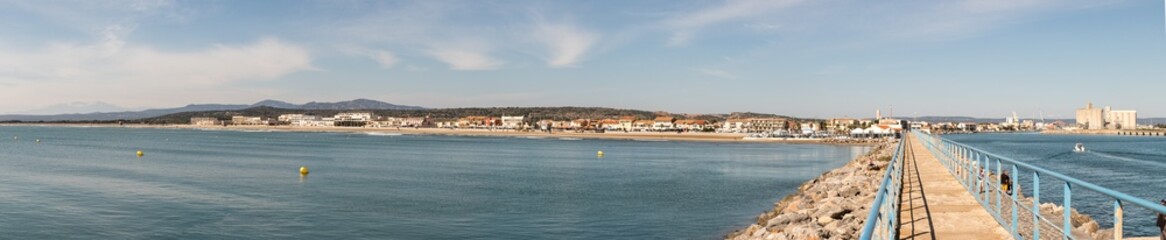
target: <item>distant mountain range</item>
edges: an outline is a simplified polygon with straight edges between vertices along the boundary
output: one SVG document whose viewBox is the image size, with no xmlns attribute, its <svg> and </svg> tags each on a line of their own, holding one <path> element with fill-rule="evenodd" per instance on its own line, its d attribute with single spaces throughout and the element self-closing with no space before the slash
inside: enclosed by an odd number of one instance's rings
<svg viewBox="0 0 1166 240">
<path fill-rule="evenodd" d="M 95 102 L 73 102 L 56 104 L 42 108 L 21 112 L 16 112 L 13 114 L 34 115 L 52 115 L 61 114 L 84 113 L 109 112 L 117 112 L 132 111 L 136 109 L 124 108 L 103 102 L 97 101 Z"/>
<path fill-rule="evenodd" d="M 162 109 L 151 109 L 139 111 L 106 112 L 74 114 L 40 115 L 0 115 L 0 121 L 96 121 L 131 120 L 156 117 L 175 113 L 188 112 L 218 111 L 237 110 L 264 106 L 285 109 L 314 110 L 418 110 L 426 108 L 414 106 L 397 105 L 379 101 L 366 99 L 355 99 L 355 100 L 335 102 L 311 102 L 299 105 L 277 100 L 266 100 L 247 105 L 219 104 L 191 104 L 183 107 Z"/>
</svg>

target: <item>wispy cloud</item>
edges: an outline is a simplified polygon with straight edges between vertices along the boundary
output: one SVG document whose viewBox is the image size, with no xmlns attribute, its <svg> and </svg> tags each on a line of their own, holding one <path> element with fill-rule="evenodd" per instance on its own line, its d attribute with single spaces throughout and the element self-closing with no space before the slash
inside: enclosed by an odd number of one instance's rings
<svg viewBox="0 0 1166 240">
<path fill-rule="evenodd" d="M 136 0 L 134 1 L 128 1 L 130 8 L 135 11 L 153 11 L 157 9 L 163 8 L 170 7 L 174 5 L 174 0 Z"/>
<path fill-rule="evenodd" d="M 452 48 L 442 48 L 440 49 L 431 49 L 428 53 L 436 59 L 449 65 L 450 69 L 455 70 L 491 70 L 499 68 L 504 62 L 493 58 L 484 52 L 475 50 Z"/>
<path fill-rule="evenodd" d="M 366 48 L 393 49 L 392 64 L 404 60 L 394 53 L 406 53 L 404 56 L 415 56 L 428 57 L 446 64 L 450 70 L 493 70 L 499 68 L 506 62 L 491 56 L 499 43 L 508 42 L 503 38 L 504 34 L 498 34 L 499 29 L 485 26 L 463 24 L 451 19 L 459 16 L 477 14 L 473 9 L 453 4 L 445 4 L 441 2 L 412 2 L 403 4 L 394 4 L 390 7 L 376 7 L 352 18 L 339 21 L 343 27 L 333 30 L 331 25 L 324 31 L 334 33 L 341 38 L 336 40 Z M 380 53 L 370 57 L 384 65 Z"/>
<path fill-rule="evenodd" d="M 692 12 L 680 14 L 675 17 L 664 20 L 663 25 L 673 31 L 672 36 L 668 39 L 668 44 L 673 46 L 686 44 L 695 34 L 703 28 L 712 25 L 754 17 L 799 5 L 805 1 L 801 0 L 730 0 L 724 2 L 724 4 L 696 10 Z"/>
<path fill-rule="evenodd" d="M 391 68 L 397 64 L 399 60 L 392 52 L 386 51 L 376 51 L 371 57 L 385 68 Z"/>
<path fill-rule="evenodd" d="M 555 14 L 550 18 L 549 10 L 518 4 L 446 4 L 437 0 L 405 3 L 364 11 L 351 18 L 338 21 L 342 27 L 332 30 L 333 24 L 328 24 L 327 29 L 354 45 L 372 48 L 393 50 L 400 58 L 417 57 L 428 57 L 446 64 L 452 70 L 493 70 L 518 62 L 513 66 L 528 66 L 521 64 L 529 60 L 514 57 L 531 56 L 552 68 L 577 67 L 595 52 L 596 46 L 603 40 L 601 32 Z M 466 22 L 468 18 L 489 19 L 489 22 Z"/>
<path fill-rule="evenodd" d="M 957 40 L 975 36 L 991 30 L 1042 17 L 1050 12 L 1073 10 L 1118 4 L 1123 1 L 1051 0 L 973 0 L 922 2 L 877 2 L 873 3 L 846 0 L 822 1 L 787 0 L 727 0 L 718 4 L 676 13 L 660 22 L 661 28 L 667 32 L 666 43 L 670 46 L 683 46 L 701 37 L 703 33 L 713 31 L 713 26 L 732 26 L 759 33 L 802 34 L 807 37 L 822 34 L 848 37 L 839 39 L 853 39 L 866 42 L 877 41 L 908 42 Z"/>
<path fill-rule="evenodd" d="M 703 68 L 696 71 L 701 74 L 718 78 L 727 79 L 738 79 L 741 78 L 737 75 L 733 74 L 721 69 L 707 68 Z"/>
<path fill-rule="evenodd" d="M 538 20 L 534 25 L 533 34 L 533 38 L 546 47 L 548 52 L 547 64 L 552 67 L 560 68 L 565 67 L 572 67 L 583 58 L 599 38 L 597 34 L 582 29 L 574 25 L 561 23 L 548 23 Z"/>
<path fill-rule="evenodd" d="M 88 44 L 66 43 L 55 43 L 32 50 L 0 49 L 0 83 L 6 83 L 15 87 L 0 89 L 0 101 L 17 101 L 34 98 L 39 95 L 86 96 L 90 99 L 106 99 L 119 104 L 129 103 L 126 91 L 133 91 L 143 95 L 183 95 L 196 89 L 209 89 L 220 88 L 226 84 L 241 81 L 259 81 L 272 80 L 296 72 L 313 69 L 308 51 L 302 47 L 273 38 L 262 39 L 249 44 L 233 45 L 216 45 L 195 51 L 169 51 L 156 49 L 151 46 L 128 44 L 122 38 L 133 30 L 114 25 L 101 33 L 102 40 Z"/>
</svg>

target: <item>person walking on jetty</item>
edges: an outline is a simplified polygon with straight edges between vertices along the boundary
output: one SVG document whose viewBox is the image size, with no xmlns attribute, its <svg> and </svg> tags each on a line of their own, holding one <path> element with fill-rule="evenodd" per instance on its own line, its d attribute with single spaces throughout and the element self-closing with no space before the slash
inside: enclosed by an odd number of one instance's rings
<svg viewBox="0 0 1166 240">
<path fill-rule="evenodd" d="M 1011 179 L 1007 171 L 1003 171 L 1000 175 L 1000 180 L 1001 190 L 1006 192 L 1008 195 L 1012 195 L 1012 192 Z"/>
</svg>

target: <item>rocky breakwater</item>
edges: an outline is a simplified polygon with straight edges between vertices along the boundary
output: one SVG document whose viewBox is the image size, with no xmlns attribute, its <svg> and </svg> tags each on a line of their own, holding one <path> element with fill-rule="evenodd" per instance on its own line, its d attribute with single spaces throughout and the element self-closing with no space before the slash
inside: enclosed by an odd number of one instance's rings
<svg viewBox="0 0 1166 240">
<path fill-rule="evenodd" d="M 773 209 L 758 216 L 756 222 L 748 227 L 729 234 L 725 239 L 852 239 L 857 238 L 869 212 L 868 208 L 874 198 L 887 166 L 898 141 L 877 145 L 870 152 L 851 161 L 844 166 L 825 173 L 801 185 L 797 191 L 776 203 Z"/>
</svg>

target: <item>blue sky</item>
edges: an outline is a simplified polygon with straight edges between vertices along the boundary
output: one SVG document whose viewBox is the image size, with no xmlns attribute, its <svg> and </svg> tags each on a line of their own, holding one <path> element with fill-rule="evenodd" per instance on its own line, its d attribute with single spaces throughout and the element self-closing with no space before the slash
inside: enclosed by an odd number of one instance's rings
<svg viewBox="0 0 1166 240">
<path fill-rule="evenodd" d="M 1014 111 L 1026 119 L 1042 111 L 1048 117 L 1072 117 L 1072 111 L 1088 102 L 1139 111 L 1141 117 L 1166 117 L 1166 28 L 1163 1 L 995 0 L 967 1 L 854 1 L 850 0 L 692 1 L 19 1 L 0 1 L 0 113 L 32 112 L 56 105 L 100 102 L 133 109 L 174 107 L 192 103 L 251 103 L 270 98 L 296 103 L 370 98 L 393 103 L 431 107 L 547 106 L 596 106 L 690 113 L 765 112 L 807 117 L 873 117 L 875 109 L 894 110 L 897 116 L 930 115 L 1002 117 Z"/>
</svg>

